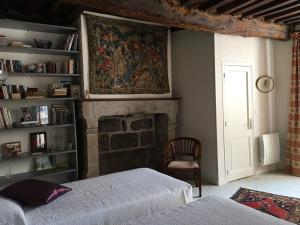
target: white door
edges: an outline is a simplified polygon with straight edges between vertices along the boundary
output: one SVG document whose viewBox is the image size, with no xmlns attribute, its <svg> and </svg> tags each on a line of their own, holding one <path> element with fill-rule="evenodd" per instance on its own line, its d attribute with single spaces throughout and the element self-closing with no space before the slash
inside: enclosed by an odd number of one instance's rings
<svg viewBox="0 0 300 225">
<path fill-rule="evenodd" d="M 253 161 L 253 143 L 252 120 L 252 96 L 251 87 L 252 79 L 250 66 L 241 66 L 225 65 L 224 68 L 224 129 L 225 154 L 226 178 L 227 182 L 250 176 L 254 174 Z"/>
</svg>

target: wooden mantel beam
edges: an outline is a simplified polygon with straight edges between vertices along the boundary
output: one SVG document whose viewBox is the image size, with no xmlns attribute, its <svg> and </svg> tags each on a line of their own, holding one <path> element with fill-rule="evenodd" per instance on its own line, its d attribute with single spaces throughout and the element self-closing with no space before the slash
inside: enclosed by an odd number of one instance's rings
<svg viewBox="0 0 300 225">
<path fill-rule="evenodd" d="M 231 35 L 238 35 L 246 37 L 262 37 L 280 40 L 288 40 L 288 28 L 286 25 L 282 25 L 260 21 L 255 19 L 248 19 L 240 20 L 230 15 L 213 15 L 197 9 L 190 9 L 180 6 L 180 1 L 176 0 L 121 0 L 123 1 L 115 0 L 61 0 L 65 3 L 79 5 L 82 7 L 89 9 L 93 9 L 98 12 L 108 14 L 130 18 L 157 23 L 167 26 L 193 30 L 212 32 Z"/>
</svg>

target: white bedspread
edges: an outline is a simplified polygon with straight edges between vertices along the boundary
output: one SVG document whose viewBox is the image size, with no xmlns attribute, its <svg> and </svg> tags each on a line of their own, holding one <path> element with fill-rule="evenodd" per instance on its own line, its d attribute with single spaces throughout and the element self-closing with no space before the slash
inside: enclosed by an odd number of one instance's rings
<svg viewBox="0 0 300 225">
<path fill-rule="evenodd" d="M 27 225 L 117 225 L 136 218 L 147 215 L 170 208 L 181 206 L 192 201 L 192 187 L 188 184 L 165 175 L 150 169 L 143 168 L 99 177 L 81 181 L 65 184 L 67 186 L 72 188 L 73 190 L 49 204 L 41 207 L 24 209 Z"/>
<path fill-rule="evenodd" d="M 219 197 L 215 196 L 209 196 L 203 198 L 200 200 L 178 208 L 176 209 L 163 212 L 154 215 L 141 218 L 123 224 L 130 225 L 295 225 L 288 222 L 263 213 L 251 208 L 235 202 L 232 200 Z"/>
<path fill-rule="evenodd" d="M 4 198 L 5 197 L 0 197 L 0 225 L 26 225 L 26 221 L 25 218 L 24 213 L 20 205 L 16 202 L 12 200 Z"/>
</svg>

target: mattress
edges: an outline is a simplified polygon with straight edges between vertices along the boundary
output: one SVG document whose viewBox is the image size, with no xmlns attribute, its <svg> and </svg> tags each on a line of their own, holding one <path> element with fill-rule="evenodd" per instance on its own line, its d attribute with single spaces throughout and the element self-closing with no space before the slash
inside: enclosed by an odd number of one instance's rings
<svg viewBox="0 0 300 225">
<path fill-rule="evenodd" d="M 150 169 L 144 168 L 117 173 L 65 184 L 65 186 L 72 188 L 72 191 L 67 193 L 53 202 L 47 205 L 35 208 L 24 208 L 24 212 L 27 225 L 117 225 L 136 218 L 152 214 L 169 208 L 173 208 L 181 206 L 192 201 L 192 187 L 188 184 Z"/>
<path fill-rule="evenodd" d="M 198 201 L 189 204 L 185 206 L 179 207 L 173 210 L 168 210 L 154 215 L 141 218 L 122 224 L 124 225 L 293 225 L 293 224 L 283 220 L 281 220 L 251 208 L 235 202 L 233 200 L 227 199 L 221 197 L 213 196 L 207 196 Z"/>
</svg>

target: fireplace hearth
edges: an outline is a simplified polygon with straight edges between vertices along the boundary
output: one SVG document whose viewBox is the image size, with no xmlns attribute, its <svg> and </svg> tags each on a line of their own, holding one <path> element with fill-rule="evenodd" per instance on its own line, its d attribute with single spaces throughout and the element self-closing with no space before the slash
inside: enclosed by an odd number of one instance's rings
<svg viewBox="0 0 300 225">
<path fill-rule="evenodd" d="M 161 154 L 163 146 L 168 140 L 175 137 L 176 119 L 178 111 L 178 99 L 142 99 L 138 100 L 89 100 L 78 102 L 79 119 L 78 123 L 79 131 L 79 163 L 82 172 L 81 177 L 87 178 L 106 174 L 141 167 L 148 167 L 159 170 L 161 166 Z"/>
</svg>

